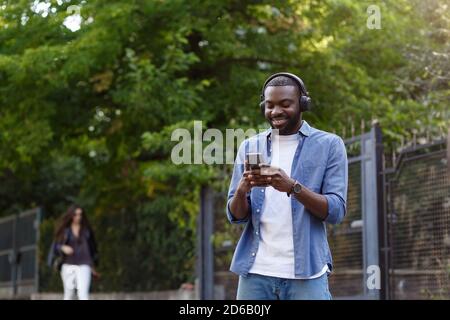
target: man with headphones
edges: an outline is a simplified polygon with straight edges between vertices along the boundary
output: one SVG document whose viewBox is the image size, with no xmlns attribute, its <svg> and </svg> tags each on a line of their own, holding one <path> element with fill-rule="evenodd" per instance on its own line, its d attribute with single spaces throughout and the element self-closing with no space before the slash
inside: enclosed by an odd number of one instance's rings
<svg viewBox="0 0 450 320">
<path fill-rule="evenodd" d="M 261 111 L 272 128 L 244 141 L 239 148 L 228 195 L 227 215 L 230 222 L 246 224 L 235 251 L 230 270 L 239 275 L 237 299 L 265 300 L 280 299 L 294 300 L 303 299 L 331 299 L 328 284 L 328 276 L 332 269 L 332 259 L 327 240 L 326 223 L 336 224 L 341 222 L 346 212 L 346 205 L 348 174 L 348 165 L 345 145 L 339 136 L 313 128 L 302 118 L 302 113 L 311 109 L 311 98 L 302 80 L 294 74 L 283 72 L 271 75 L 264 83 L 261 96 Z M 246 161 L 246 154 L 258 152 L 266 164 L 251 168 Z"/>
</svg>

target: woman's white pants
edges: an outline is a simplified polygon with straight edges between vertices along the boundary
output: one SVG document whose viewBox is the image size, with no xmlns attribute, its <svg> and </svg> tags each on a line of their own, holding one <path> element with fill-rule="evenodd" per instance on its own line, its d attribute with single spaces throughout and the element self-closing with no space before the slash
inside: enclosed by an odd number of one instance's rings
<svg viewBox="0 0 450 320">
<path fill-rule="evenodd" d="M 79 300 L 89 300 L 89 293 L 91 278 L 91 267 L 88 265 L 80 265 L 62 264 L 61 275 L 63 283 L 64 291 L 64 300 L 73 300 L 75 297 L 75 290 L 77 293 Z"/>
</svg>

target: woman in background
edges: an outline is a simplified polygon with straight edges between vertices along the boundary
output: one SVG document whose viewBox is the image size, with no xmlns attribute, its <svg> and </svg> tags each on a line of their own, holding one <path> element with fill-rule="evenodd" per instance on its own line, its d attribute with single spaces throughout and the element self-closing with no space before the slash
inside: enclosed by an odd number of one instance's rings
<svg viewBox="0 0 450 320">
<path fill-rule="evenodd" d="M 98 257 L 97 248 L 93 231 L 88 221 L 85 211 L 79 205 L 72 205 L 62 217 L 55 233 L 55 254 L 64 256 L 60 273 L 62 278 L 64 290 L 64 300 L 72 300 L 75 296 L 75 289 L 77 292 L 78 300 L 88 300 L 91 281 L 91 275 L 98 278 L 99 274 L 94 269 L 98 262 Z"/>
</svg>

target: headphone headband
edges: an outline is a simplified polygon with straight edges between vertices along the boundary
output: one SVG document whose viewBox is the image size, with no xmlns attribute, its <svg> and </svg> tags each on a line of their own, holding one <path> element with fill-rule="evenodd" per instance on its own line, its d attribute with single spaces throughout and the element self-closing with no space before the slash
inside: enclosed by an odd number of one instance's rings
<svg viewBox="0 0 450 320">
<path fill-rule="evenodd" d="M 300 107 L 302 112 L 307 111 L 311 109 L 311 98 L 309 97 L 309 93 L 306 88 L 306 87 L 303 82 L 302 79 L 294 74 L 286 72 L 281 72 L 273 74 L 265 81 L 265 82 L 262 89 L 261 96 L 261 104 L 263 104 L 265 99 L 264 93 L 267 86 L 270 81 L 275 78 L 280 76 L 284 76 L 289 78 L 293 80 L 297 83 L 298 87 L 300 90 L 300 97 L 299 101 Z"/>
<path fill-rule="evenodd" d="M 266 88 L 268 83 L 273 79 L 279 76 L 284 76 L 290 78 L 295 81 L 298 85 L 302 95 L 310 96 L 309 95 L 309 94 L 301 78 L 300 78 L 294 74 L 286 72 L 280 72 L 278 73 L 272 74 L 265 82 L 263 86 L 261 96 L 264 96 L 264 92 Z"/>
</svg>

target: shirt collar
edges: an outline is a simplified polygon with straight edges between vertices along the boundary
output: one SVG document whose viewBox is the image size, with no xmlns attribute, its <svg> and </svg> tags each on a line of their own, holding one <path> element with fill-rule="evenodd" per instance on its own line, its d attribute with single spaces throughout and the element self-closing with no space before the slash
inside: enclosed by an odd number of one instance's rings
<svg viewBox="0 0 450 320">
<path fill-rule="evenodd" d="M 300 128 L 299 129 L 298 133 L 300 134 L 300 133 L 304 136 L 308 137 L 310 135 L 311 129 L 311 128 L 308 123 L 304 120 L 302 120 L 302 124 Z M 270 136 L 272 132 L 272 128 L 269 128 L 266 132 L 266 137 L 270 137 Z"/>
</svg>

